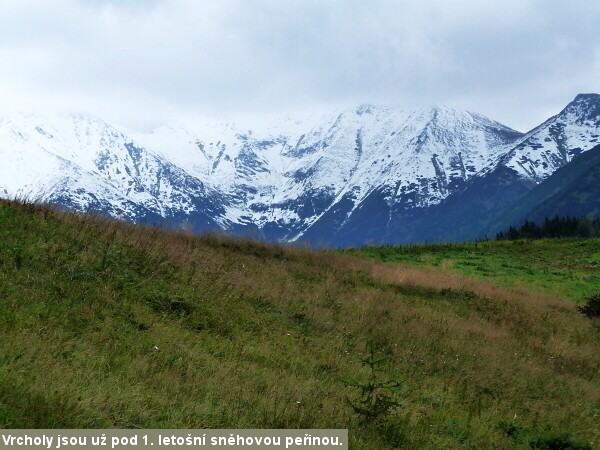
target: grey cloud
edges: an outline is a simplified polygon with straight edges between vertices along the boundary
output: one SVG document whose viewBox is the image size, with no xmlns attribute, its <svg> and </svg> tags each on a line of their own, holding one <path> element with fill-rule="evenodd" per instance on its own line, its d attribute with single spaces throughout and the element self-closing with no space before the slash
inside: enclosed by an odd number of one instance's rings
<svg viewBox="0 0 600 450">
<path fill-rule="evenodd" d="M 26 0 L 0 4 L 0 94 L 7 100 L 1 108 L 86 109 L 127 125 L 149 126 L 183 115 L 221 116 L 304 109 L 361 102 L 390 103 L 403 105 L 442 104 L 478 111 L 523 131 L 546 118 L 547 111 L 555 112 L 580 91 L 597 91 L 600 78 L 600 36 L 596 31 L 600 5 L 582 0 L 569 2 L 532 0 L 489 2 L 473 0 L 390 1 L 327 0 L 315 1 L 243 0 L 199 1 L 187 0 L 81 0 L 47 1 Z"/>
</svg>

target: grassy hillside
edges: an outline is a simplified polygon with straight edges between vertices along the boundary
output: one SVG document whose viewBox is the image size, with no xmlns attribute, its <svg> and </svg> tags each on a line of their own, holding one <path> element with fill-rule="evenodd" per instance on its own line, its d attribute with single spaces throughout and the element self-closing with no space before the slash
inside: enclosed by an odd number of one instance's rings
<svg viewBox="0 0 600 450">
<path fill-rule="evenodd" d="M 576 312 L 573 302 L 531 291 L 511 290 L 432 268 L 405 268 L 333 253 L 289 249 L 214 236 L 197 237 L 146 229 L 24 205 L 0 203 L 0 427 L 86 428 L 91 427 L 350 428 L 351 448 L 538 448 L 562 442 L 574 448 L 596 448 L 600 440 L 600 324 Z M 348 383 L 367 384 L 370 374 L 361 361 L 371 341 L 377 357 L 387 357 L 376 381 L 399 380 L 398 405 L 377 417 L 366 418 L 348 406 L 347 398 L 356 402 L 360 393 Z"/>
<path fill-rule="evenodd" d="M 492 241 L 462 244 L 415 245 L 399 247 L 370 247 L 348 250 L 346 253 L 376 261 L 422 267 L 436 267 L 471 277 L 493 281 L 501 286 L 510 287 L 517 286 L 579 301 L 595 292 L 600 290 L 600 239 L 569 239 L 522 240 L 516 241 Z"/>
</svg>

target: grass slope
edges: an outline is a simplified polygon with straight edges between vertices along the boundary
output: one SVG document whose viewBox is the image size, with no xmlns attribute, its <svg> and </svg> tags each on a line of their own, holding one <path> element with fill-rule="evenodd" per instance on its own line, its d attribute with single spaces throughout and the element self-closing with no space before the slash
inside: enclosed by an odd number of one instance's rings
<svg viewBox="0 0 600 450">
<path fill-rule="evenodd" d="M 329 427 L 350 429 L 351 448 L 538 448 L 559 442 L 590 449 L 600 441 L 599 323 L 578 314 L 572 302 L 530 292 L 510 290 L 435 269 L 409 269 L 333 253 L 289 249 L 214 236 L 196 237 L 142 228 L 25 205 L 0 202 L 0 427 L 35 428 L 143 427 L 148 428 L 211 427 L 228 428 Z M 389 357 L 380 380 L 401 380 L 400 406 L 381 419 L 363 420 L 345 402 L 357 394 L 344 380 L 368 381 L 368 374 L 360 360 L 370 340 L 379 354 Z"/>
<path fill-rule="evenodd" d="M 507 241 L 492 241 L 473 243 L 418 245 L 398 247 L 366 247 L 348 250 L 348 254 L 382 262 L 411 265 L 417 267 L 437 267 L 474 278 L 491 280 L 505 287 L 518 286 L 568 298 L 579 301 L 595 292 L 600 290 L 600 239 L 554 239 Z"/>
</svg>

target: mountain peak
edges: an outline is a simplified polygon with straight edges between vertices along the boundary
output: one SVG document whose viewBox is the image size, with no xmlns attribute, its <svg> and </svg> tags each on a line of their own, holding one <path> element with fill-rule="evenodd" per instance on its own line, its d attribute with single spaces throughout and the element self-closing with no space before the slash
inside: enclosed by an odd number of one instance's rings
<svg viewBox="0 0 600 450">
<path fill-rule="evenodd" d="M 567 106 L 563 112 L 573 116 L 576 123 L 581 124 L 588 122 L 593 124 L 597 127 L 600 126 L 600 94 L 590 93 L 577 95 L 573 101 Z"/>
<path fill-rule="evenodd" d="M 370 104 L 362 104 L 357 107 L 355 111 L 357 115 L 361 116 L 364 114 L 372 114 L 375 107 L 374 105 Z"/>
<path fill-rule="evenodd" d="M 575 98 L 573 102 L 577 102 L 581 101 L 590 100 L 600 101 L 600 94 L 592 93 L 584 93 L 586 94 L 581 93 L 583 94 L 578 94 Z"/>
</svg>

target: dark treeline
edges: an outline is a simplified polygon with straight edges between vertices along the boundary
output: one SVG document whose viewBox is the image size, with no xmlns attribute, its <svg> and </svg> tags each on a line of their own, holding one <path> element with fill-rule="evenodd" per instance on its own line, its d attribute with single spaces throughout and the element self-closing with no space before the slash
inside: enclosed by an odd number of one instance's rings
<svg viewBox="0 0 600 450">
<path fill-rule="evenodd" d="M 519 227 L 515 227 L 511 226 L 506 232 L 501 232 L 496 235 L 496 240 L 536 239 L 548 238 L 577 237 L 587 238 L 600 237 L 600 218 L 576 217 L 560 217 L 556 216 L 552 218 L 546 218 L 543 223 L 539 225 L 532 221 L 527 220 Z"/>
</svg>

